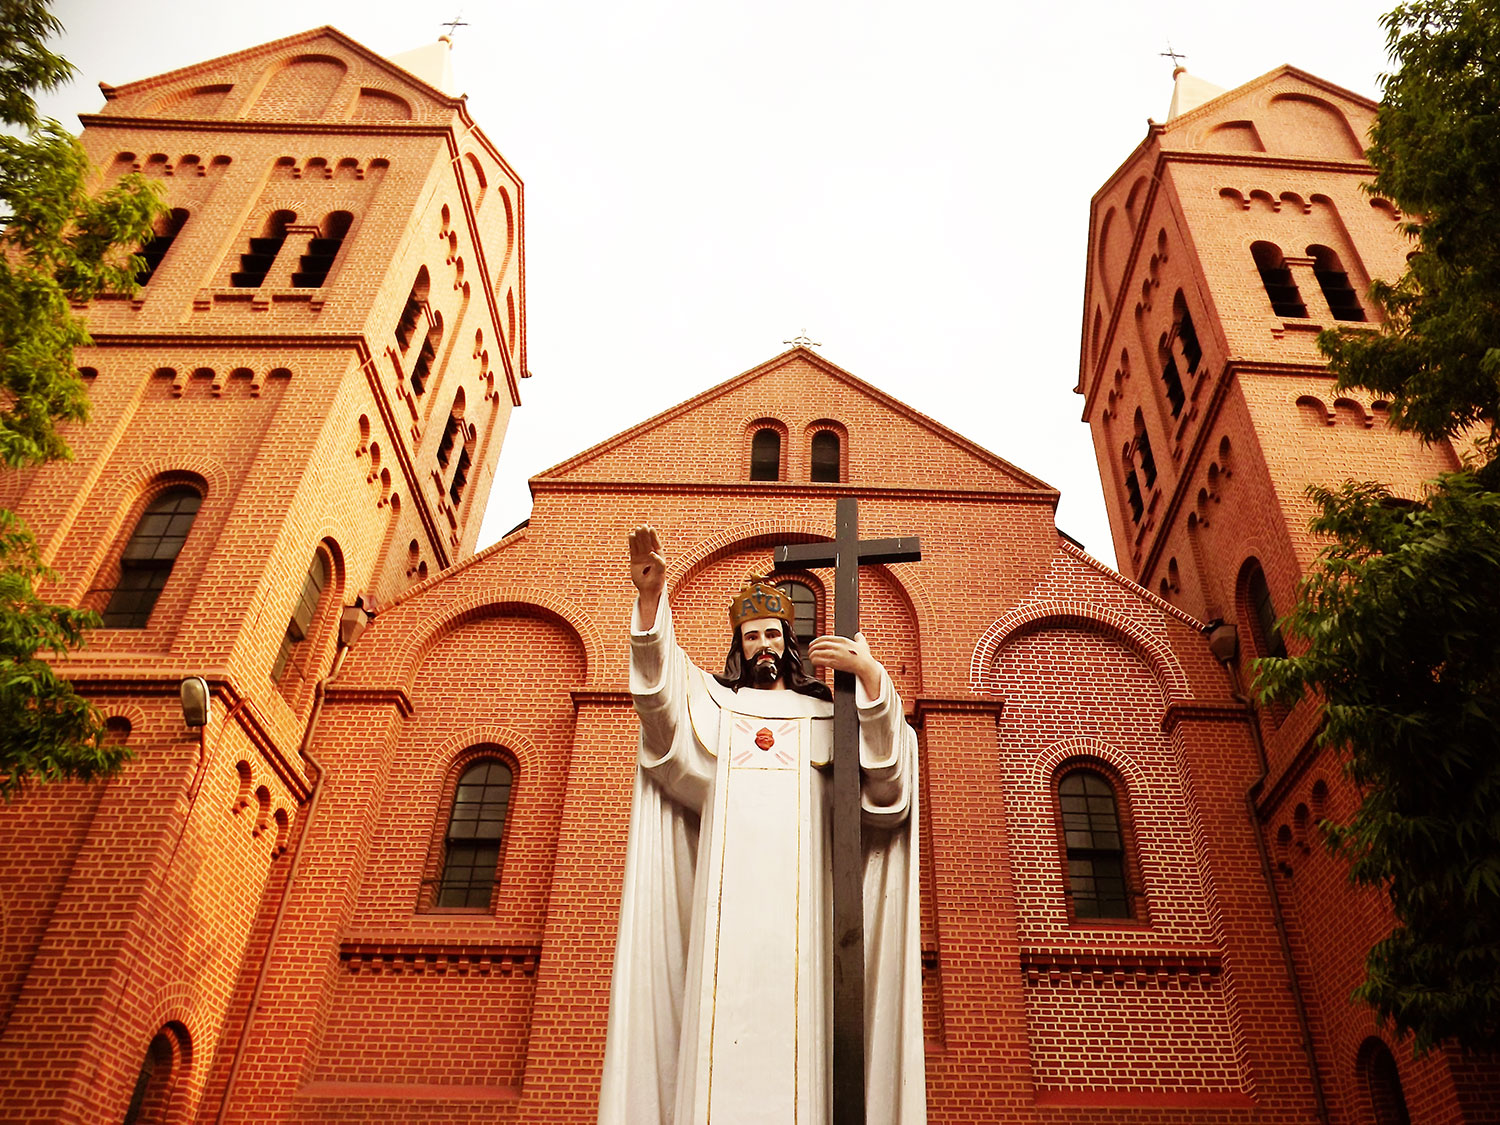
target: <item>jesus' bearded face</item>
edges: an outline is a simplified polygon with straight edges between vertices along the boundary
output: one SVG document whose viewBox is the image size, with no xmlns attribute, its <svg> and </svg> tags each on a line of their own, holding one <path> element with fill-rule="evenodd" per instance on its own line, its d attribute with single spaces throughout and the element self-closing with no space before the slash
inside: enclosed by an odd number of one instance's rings
<svg viewBox="0 0 1500 1125">
<path fill-rule="evenodd" d="M 756 618 L 743 622 L 740 631 L 742 656 L 756 686 L 763 688 L 783 688 L 782 664 L 785 653 L 785 625 L 778 618 Z"/>
</svg>

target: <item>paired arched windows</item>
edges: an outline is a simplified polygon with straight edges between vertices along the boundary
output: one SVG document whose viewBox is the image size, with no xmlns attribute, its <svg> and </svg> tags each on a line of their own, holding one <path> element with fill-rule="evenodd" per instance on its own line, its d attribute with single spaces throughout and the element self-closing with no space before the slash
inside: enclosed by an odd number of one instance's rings
<svg viewBox="0 0 1500 1125">
<path fill-rule="evenodd" d="M 1115 782 L 1104 770 L 1084 764 L 1065 768 L 1057 775 L 1056 790 L 1058 824 L 1065 864 L 1064 875 L 1071 919 L 1132 919 L 1136 917 L 1132 870 L 1127 836 L 1121 816 Z"/>
<path fill-rule="evenodd" d="M 102 614 L 104 628 L 144 628 L 183 548 L 201 505 L 201 493 L 188 485 L 175 485 L 160 493 L 145 509 L 121 555 L 117 580 L 113 588 L 108 590 L 108 599 Z"/>
<path fill-rule="evenodd" d="M 841 424 L 825 420 L 811 423 L 804 432 L 810 431 L 807 448 L 808 480 L 817 483 L 838 483 L 844 479 L 843 460 L 844 435 Z M 755 481 L 777 481 L 783 479 L 783 448 L 786 440 L 784 425 L 767 420 L 753 424 L 750 436 L 750 480 Z"/>
<path fill-rule="evenodd" d="M 433 905 L 439 908 L 488 908 L 499 877 L 499 866 L 513 778 L 511 766 L 496 758 L 484 757 L 465 766 L 455 786 L 442 847 L 442 858 Z"/>
</svg>

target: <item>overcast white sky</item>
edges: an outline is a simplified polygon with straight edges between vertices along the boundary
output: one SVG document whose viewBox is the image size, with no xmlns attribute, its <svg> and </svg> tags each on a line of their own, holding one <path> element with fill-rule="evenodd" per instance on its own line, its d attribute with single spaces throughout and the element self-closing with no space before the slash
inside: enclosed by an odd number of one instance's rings
<svg viewBox="0 0 1500 1125">
<path fill-rule="evenodd" d="M 487 545 L 530 514 L 527 476 L 780 352 L 804 328 L 829 359 L 1063 490 L 1057 523 L 1105 561 L 1114 561 L 1097 472 L 1076 385 L 1088 199 L 1144 136 L 1147 117 L 1164 118 L 1171 94 L 1169 40 L 1196 75 L 1229 88 L 1288 62 L 1373 98 L 1386 60 L 1378 17 L 1391 0 L 1317 0 L 1290 7 L 1179 0 L 1021 4 L 952 0 L 900 5 L 881 0 L 455 1 L 419 16 L 406 0 L 216 3 L 181 0 L 54 0 L 67 31 L 58 48 L 80 68 L 80 79 L 42 105 L 66 125 L 102 106 L 96 83 L 121 84 L 328 23 L 386 55 L 430 43 L 457 12 L 470 24 L 455 35 L 454 71 L 476 119 L 525 180 L 530 378 L 511 424 L 480 542 Z"/>
</svg>

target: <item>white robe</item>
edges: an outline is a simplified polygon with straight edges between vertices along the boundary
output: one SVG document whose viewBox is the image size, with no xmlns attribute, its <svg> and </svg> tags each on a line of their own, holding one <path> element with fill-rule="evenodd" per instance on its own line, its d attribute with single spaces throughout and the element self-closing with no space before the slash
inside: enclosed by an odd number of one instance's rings
<svg viewBox="0 0 1500 1125">
<path fill-rule="evenodd" d="M 822 1125 L 830 1120 L 831 1043 L 831 823 L 829 812 L 832 704 L 788 690 L 728 689 L 693 665 L 676 643 L 668 605 L 662 600 L 654 629 L 641 630 L 638 605 L 632 621 L 631 682 L 641 733 L 610 1006 L 599 1121 L 608 1125 L 736 1125 L 743 1122 Z M 866 1109 L 870 1125 L 919 1125 L 926 1120 L 919 935 L 916 739 L 885 671 L 877 699 L 856 688 L 861 736 L 866 974 Z"/>
</svg>

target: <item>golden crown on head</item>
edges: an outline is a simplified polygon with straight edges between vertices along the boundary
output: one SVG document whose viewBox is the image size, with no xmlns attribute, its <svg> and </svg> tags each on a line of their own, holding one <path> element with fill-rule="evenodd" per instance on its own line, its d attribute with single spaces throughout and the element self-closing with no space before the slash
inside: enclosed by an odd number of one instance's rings
<svg viewBox="0 0 1500 1125">
<path fill-rule="evenodd" d="M 737 630 L 745 621 L 761 618 L 779 618 L 790 622 L 794 616 L 794 609 L 790 597 L 783 591 L 765 582 L 762 576 L 752 574 L 732 602 L 729 611 L 729 616 L 732 626 Z"/>
</svg>

